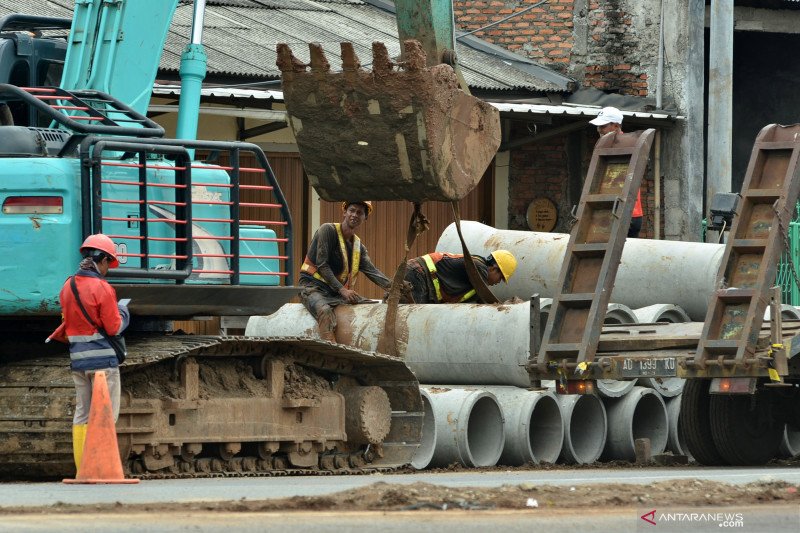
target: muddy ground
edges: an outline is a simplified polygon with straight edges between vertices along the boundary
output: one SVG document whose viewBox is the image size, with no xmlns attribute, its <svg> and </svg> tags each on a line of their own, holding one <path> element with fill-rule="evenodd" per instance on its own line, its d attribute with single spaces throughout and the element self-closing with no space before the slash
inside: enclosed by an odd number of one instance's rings
<svg viewBox="0 0 800 533">
<path fill-rule="evenodd" d="M 766 481 L 742 485 L 736 485 L 700 480 L 675 480 L 644 485 L 632 484 L 603 484 L 561 487 L 525 483 L 494 488 L 452 488 L 426 483 L 402 485 L 379 482 L 366 487 L 317 497 L 297 497 L 259 501 L 244 500 L 221 502 L 193 502 L 126 505 L 122 503 L 84 506 L 60 504 L 41 508 L 0 508 L 0 514 L 38 513 L 121 512 L 215 511 L 238 512 L 299 511 L 379 511 L 432 510 L 549 509 L 590 508 L 603 509 L 656 506 L 664 507 L 673 506 L 687 507 L 702 506 L 738 506 L 758 504 L 775 504 L 800 505 L 800 494 L 798 485 L 775 481 Z"/>
</svg>

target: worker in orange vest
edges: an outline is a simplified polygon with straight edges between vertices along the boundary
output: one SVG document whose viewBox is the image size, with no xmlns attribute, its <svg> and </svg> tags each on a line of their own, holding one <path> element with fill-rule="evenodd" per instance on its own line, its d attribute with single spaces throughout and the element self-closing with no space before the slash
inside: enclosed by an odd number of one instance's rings
<svg viewBox="0 0 800 533">
<path fill-rule="evenodd" d="M 597 117 L 588 122 L 596 126 L 598 133 L 602 136 L 612 132 L 623 133 L 621 126 L 623 120 L 623 116 L 620 110 L 614 107 L 603 107 Z M 643 211 L 641 201 L 641 189 L 637 193 L 637 197 L 632 214 L 631 223 L 629 227 L 627 237 L 630 238 L 637 238 L 641 230 L 643 217 Z"/>
<path fill-rule="evenodd" d="M 366 247 L 362 244 L 355 231 L 368 217 L 372 210 L 372 203 L 367 201 L 342 202 L 343 218 L 341 223 L 326 223 L 319 228 L 313 237 L 301 269 L 299 284 L 302 288 L 300 296 L 301 302 L 317 321 L 321 339 L 336 343 L 335 331 L 336 319 L 333 308 L 341 304 L 356 304 L 365 301 L 354 289 L 357 275 L 361 272 L 374 283 L 388 291 L 391 282 L 370 260 Z"/>
<path fill-rule="evenodd" d="M 475 300 L 476 292 L 467 275 L 464 256 L 460 254 L 440 253 L 430 253 L 408 261 L 405 280 L 412 285 L 411 296 L 414 303 L 454 303 L 471 302 Z M 516 270 L 517 261 L 513 254 L 506 250 L 495 250 L 487 258 L 471 256 L 479 274 L 488 285 L 495 285 L 502 281 L 508 282 Z"/>
<path fill-rule="evenodd" d="M 118 418 L 121 386 L 119 368 L 120 359 L 111 343 L 110 336 L 119 335 L 129 325 L 130 315 L 126 305 L 117 301 L 115 289 L 104 279 L 108 271 L 119 266 L 115 244 L 109 236 L 102 234 L 95 234 L 87 237 L 79 249 L 82 259 L 76 274 L 67 279 L 59 295 L 62 310 L 63 322 L 55 332 L 48 338 L 69 343 L 71 369 L 76 391 L 76 405 L 73 418 L 73 452 L 76 468 L 80 468 L 92 397 L 94 376 L 97 371 L 105 371 L 114 419 Z"/>
</svg>

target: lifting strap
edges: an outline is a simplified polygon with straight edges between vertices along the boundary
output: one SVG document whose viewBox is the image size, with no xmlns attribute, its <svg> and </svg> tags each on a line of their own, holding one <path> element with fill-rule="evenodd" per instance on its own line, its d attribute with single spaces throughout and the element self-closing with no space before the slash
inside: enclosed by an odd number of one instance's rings
<svg viewBox="0 0 800 533">
<path fill-rule="evenodd" d="M 430 223 L 421 211 L 421 204 L 415 202 L 413 212 L 409 224 L 404 250 L 404 256 L 397 269 L 392 281 L 387 298 L 387 308 L 383 331 L 380 336 L 377 347 L 377 352 L 397 357 L 397 349 L 395 328 L 399 301 L 403 291 L 408 258 L 408 254 L 417 236 L 427 230 Z"/>
<path fill-rule="evenodd" d="M 465 261 L 465 269 L 470 282 L 474 288 L 479 302 L 486 303 L 498 303 L 499 301 L 479 274 L 475 266 L 463 237 L 460 224 L 460 214 L 458 201 L 451 202 L 457 232 L 460 240 Z"/>
</svg>

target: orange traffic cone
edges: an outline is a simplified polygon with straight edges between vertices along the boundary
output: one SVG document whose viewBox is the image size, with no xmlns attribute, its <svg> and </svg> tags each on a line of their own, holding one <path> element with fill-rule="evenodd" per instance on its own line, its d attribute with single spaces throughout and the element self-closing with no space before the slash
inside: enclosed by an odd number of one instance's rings
<svg viewBox="0 0 800 533">
<path fill-rule="evenodd" d="M 138 483 L 139 479 L 125 479 L 123 472 L 119 451 L 114 418 L 105 372 L 97 371 L 93 383 L 92 397 L 84 447 L 83 457 L 75 479 L 64 479 L 63 483 L 78 484 L 133 484 Z"/>
</svg>

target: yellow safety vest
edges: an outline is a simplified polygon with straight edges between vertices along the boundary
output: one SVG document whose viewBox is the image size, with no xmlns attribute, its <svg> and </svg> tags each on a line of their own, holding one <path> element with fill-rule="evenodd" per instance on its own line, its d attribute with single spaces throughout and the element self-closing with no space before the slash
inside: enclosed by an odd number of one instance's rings
<svg viewBox="0 0 800 533">
<path fill-rule="evenodd" d="M 352 258 L 348 262 L 347 249 L 346 244 L 341 229 L 341 223 L 334 223 L 336 229 L 343 260 L 343 271 L 336 277 L 344 287 L 350 289 L 355 285 L 357 275 L 359 270 L 361 251 L 361 246 L 359 237 L 354 235 Z M 314 278 L 327 283 L 323 277 L 319 274 L 316 266 L 307 255 L 300 270 L 314 276 Z M 352 264 L 352 270 L 349 269 Z"/>
<path fill-rule="evenodd" d="M 431 276 L 431 278 L 436 294 L 437 302 L 441 302 L 443 299 L 439 281 L 435 264 L 445 256 L 450 257 L 463 257 L 455 254 L 434 253 L 421 256 L 426 265 Z M 460 303 L 467 301 L 475 295 L 476 291 L 473 289 L 467 292 L 457 301 Z"/>
</svg>

